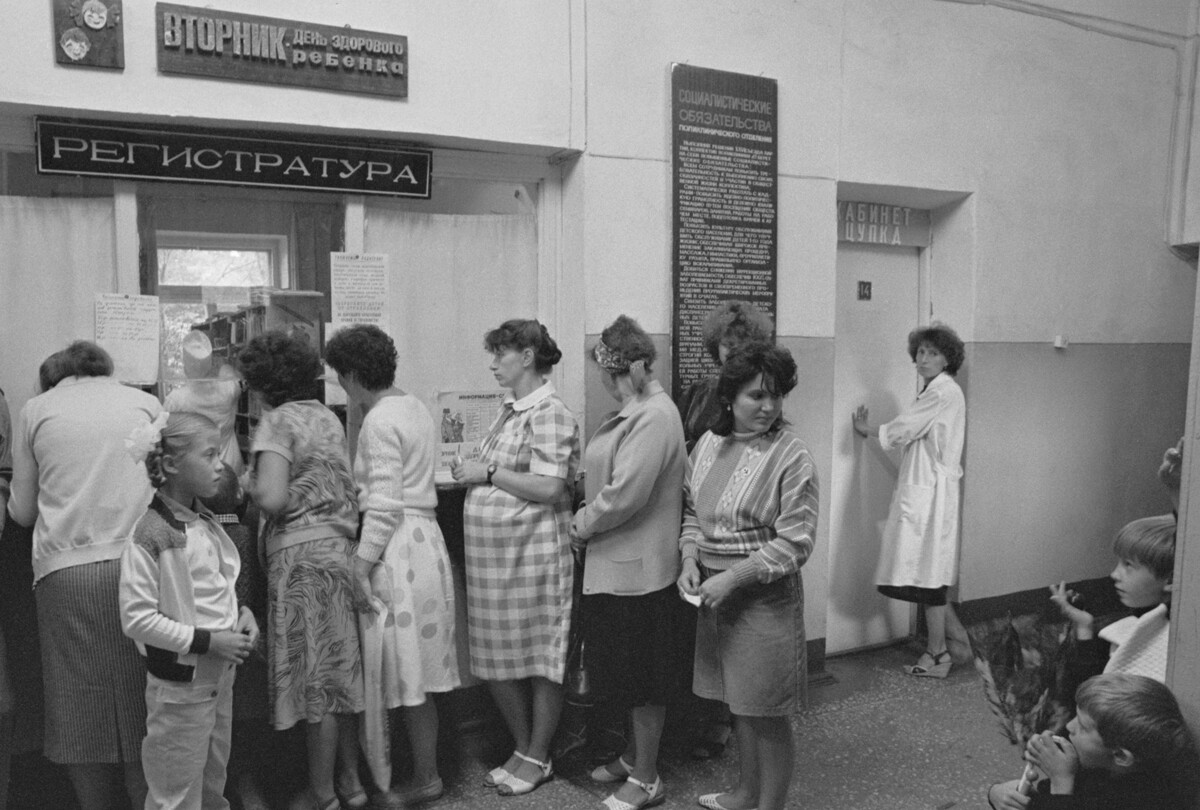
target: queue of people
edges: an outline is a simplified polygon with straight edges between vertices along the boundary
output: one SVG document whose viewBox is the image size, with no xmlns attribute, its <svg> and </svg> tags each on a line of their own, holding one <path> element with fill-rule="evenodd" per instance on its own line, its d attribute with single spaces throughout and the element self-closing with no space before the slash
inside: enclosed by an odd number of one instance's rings
<svg viewBox="0 0 1200 810">
<path fill-rule="evenodd" d="M 137 808 L 223 808 L 227 770 L 236 772 L 243 806 L 255 808 L 253 769 L 238 768 L 230 753 L 249 752 L 250 714 L 277 730 L 304 727 L 308 783 L 292 802 L 295 810 L 409 806 L 438 799 L 446 790 L 437 766 L 438 712 L 432 696 L 458 688 L 456 605 L 450 560 L 434 510 L 438 435 L 422 402 L 396 386 L 398 355 L 392 339 L 374 326 L 352 326 L 332 336 L 325 357 L 362 420 L 352 463 L 342 423 L 318 398 L 321 359 L 304 338 L 271 332 L 252 339 L 236 360 L 240 378 L 264 406 L 243 474 L 229 461 L 227 426 L 177 397 L 169 414 L 153 396 L 116 383 L 106 352 L 81 340 L 42 363 L 40 395 L 27 402 L 14 439 L 11 495 L 2 462 L 10 433 L 0 434 L 0 490 L 12 519 L 34 527 L 33 565 L 46 694 L 46 756 L 65 765 L 82 809 L 116 807 L 125 793 Z M 709 810 L 777 810 L 785 806 L 796 754 L 791 718 L 805 703 L 807 677 L 802 568 L 814 549 L 820 481 L 810 452 L 783 417 L 783 400 L 800 382 L 789 350 L 773 343 L 771 321 L 747 302 L 724 302 L 705 322 L 705 342 L 719 372 L 672 401 L 654 375 L 655 345 L 635 320 L 623 315 L 605 328 L 591 351 L 592 369 L 617 405 L 583 446 L 577 421 L 547 378 L 562 352 L 537 320 L 510 319 L 483 336 L 493 376 L 508 393 L 475 458 L 455 459 L 451 475 L 463 488 L 467 638 L 471 673 L 485 682 L 513 741 L 513 751 L 483 779 L 500 797 L 527 795 L 554 777 L 553 741 L 562 709 L 573 616 L 581 616 L 594 686 L 628 717 L 627 747 L 589 775 L 610 788 L 607 810 L 636 810 L 666 801 L 659 757 L 669 705 L 676 705 L 682 672 L 695 701 L 697 757 L 719 754 L 732 730 L 739 756 L 736 783 L 696 797 Z M 1077 708 L 1068 736 L 1040 735 L 1029 743 L 1030 778 L 994 786 L 988 798 L 996 808 L 1111 806 L 1055 802 L 1057 797 L 1169 790 L 1163 802 L 1195 786 L 1177 775 L 1197 761 L 1191 737 L 1151 658 L 1163 651 L 1175 521 L 1169 516 L 1127 526 L 1116 543 L 1118 592 L 1137 616 L 1079 648 Z M 956 580 L 965 402 L 954 377 L 966 355 L 954 330 L 937 323 L 907 336 L 922 389 L 911 406 L 890 422 L 873 426 L 864 406 L 851 415 L 854 433 L 902 451 L 900 475 L 885 528 L 876 581 L 882 594 L 923 606 L 928 648 L 906 671 L 916 677 L 946 678 L 956 646 L 969 643 L 947 597 Z M 388 737 L 389 711 L 399 710 L 412 752 L 411 782 L 393 787 Z M 1084 643 L 1092 638 L 1093 622 L 1061 584 L 1051 594 Z M 574 577 L 582 570 L 581 604 L 573 607 Z M 583 493 L 573 492 L 581 464 L 587 471 Z"/>
</svg>

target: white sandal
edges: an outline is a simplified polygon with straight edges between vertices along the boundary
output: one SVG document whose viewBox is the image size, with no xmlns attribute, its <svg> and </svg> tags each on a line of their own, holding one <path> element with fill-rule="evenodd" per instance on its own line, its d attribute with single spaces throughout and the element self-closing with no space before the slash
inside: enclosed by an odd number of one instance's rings
<svg viewBox="0 0 1200 810">
<path fill-rule="evenodd" d="M 630 776 L 626 780 L 626 784 L 632 784 L 646 792 L 647 798 L 639 803 L 633 804 L 617 798 L 615 794 L 608 796 L 602 804 L 609 810 L 640 810 L 662 804 L 665 800 L 665 790 L 660 776 L 656 776 L 654 783 L 647 783 Z"/>
<path fill-rule="evenodd" d="M 488 787 L 496 787 L 511 775 L 502 765 L 490 770 L 485 776 L 483 780 L 483 784 Z M 520 752 L 514 751 L 515 756 L 524 758 Z"/>
<path fill-rule="evenodd" d="M 530 793 L 538 787 L 552 779 L 554 775 L 552 765 L 549 761 L 542 762 L 518 752 L 514 752 L 519 758 L 538 767 L 541 773 L 535 782 L 530 782 L 511 773 L 501 782 L 496 785 L 498 794 L 504 796 L 518 796 Z"/>
<path fill-rule="evenodd" d="M 590 776 L 591 780 L 598 783 L 609 783 L 625 781 L 633 771 L 633 766 L 624 760 L 622 755 L 617 758 L 615 762 L 599 766 L 590 772 Z M 610 769 L 610 765 L 615 765 L 623 771 L 623 773 L 613 773 Z"/>
</svg>

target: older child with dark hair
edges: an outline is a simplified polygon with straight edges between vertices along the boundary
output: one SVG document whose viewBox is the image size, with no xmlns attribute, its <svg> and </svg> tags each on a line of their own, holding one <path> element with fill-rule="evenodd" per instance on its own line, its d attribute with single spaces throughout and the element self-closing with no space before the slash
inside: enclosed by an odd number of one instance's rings
<svg viewBox="0 0 1200 810">
<path fill-rule="evenodd" d="M 1184 721 L 1176 699 L 1165 685 L 1145 676 L 1106 672 L 1084 682 L 1076 692 L 1077 714 L 1067 726 L 1069 741 L 1046 732 L 1033 737 L 1026 747 L 1026 758 L 1044 777 L 1025 795 L 1020 779 L 991 786 L 988 795 L 990 805 L 997 810 L 1126 810 L 1133 808 L 1172 810 L 1195 807 L 1200 762 L 1193 738 Z"/>
</svg>

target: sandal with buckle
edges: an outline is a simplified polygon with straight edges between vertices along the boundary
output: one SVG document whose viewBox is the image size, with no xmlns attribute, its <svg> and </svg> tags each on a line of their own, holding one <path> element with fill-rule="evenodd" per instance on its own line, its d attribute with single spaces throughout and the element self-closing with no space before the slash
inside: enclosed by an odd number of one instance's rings
<svg viewBox="0 0 1200 810">
<path fill-rule="evenodd" d="M 497 785 L 498 794 L 504 796 L 513 796 L 526 795 L 545 783 L 553 779 L 554 774 L 552 765 L 549 761 L 543 762 L 517 752 L 518 757 L 526 762 L 536 765 L 541 771 L 535 782 L 530 782 L 511 773 L 504 780 Z"/>
<path fill-rule="evenodd" d="M 483 780 L 483 784 L 488 787 L 496 787 L 507 779 L 511 775 L 503 765 L 492 769 L 486 774 Z M 524 759 L 524 757 L 520 752 L 514 751 L 513 754 Z"/>
<path fill-rule="evenodd" d="M 641 789 L 647 794 L 647 798 L 639 803 L 633 804 L 617 798 L 615 794 L 611 795 L 604 800 L 603 805 L 609 810 L 638 810 L 659 805 L 665 801 L 665 790 L 660 776 L 656 776 L 654 783 L 648 783 L 629 776 L 626 780 L 626 784 L 631 784 Z"/>
<path fill-rule="evenodd" d="M 930 651 L 926 650 L 915 664 L 904 668 L 906 673 L 916 677 L 943 679 L 947 677 L 952 665 L 951 655 L 948 649 L 935 655 Z"/>
<path fill-rule="evenodd" d="M 624 760 L 623 755 L 617 758 L 614 762 L 599 766 L 590 772 L 590 777 L 593 782 L 602 783 L 609 783 L 625 781 L 629 777 L 634 767 Z M 610 769 L 613 765 L 621 770 L 621 773 L 615 773 Z"/>
</svg>

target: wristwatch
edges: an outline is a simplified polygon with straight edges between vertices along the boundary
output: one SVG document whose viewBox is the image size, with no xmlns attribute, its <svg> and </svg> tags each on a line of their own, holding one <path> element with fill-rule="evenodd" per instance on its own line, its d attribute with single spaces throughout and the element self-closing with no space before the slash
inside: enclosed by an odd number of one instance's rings
<svg viewBox="0 0 1200 810">
<path fill-rule="evenodd" d="M 498 468 L 498 464 L 494 462 L 489 464 L 487 468 L 487 472 L 486 483 L 491 486 L 493 482 L 493 476 Z"/>
</svg>

